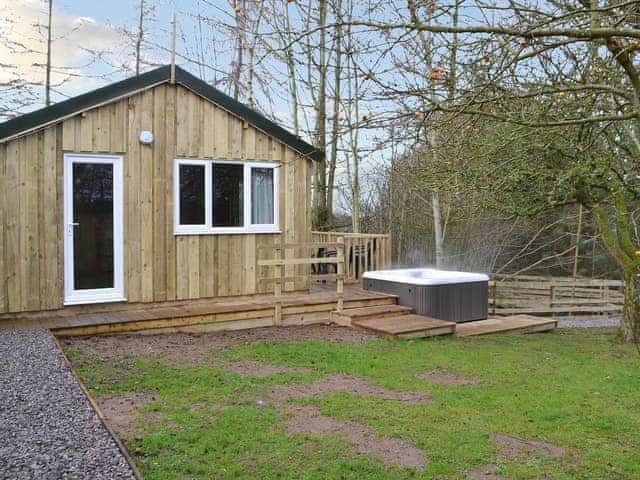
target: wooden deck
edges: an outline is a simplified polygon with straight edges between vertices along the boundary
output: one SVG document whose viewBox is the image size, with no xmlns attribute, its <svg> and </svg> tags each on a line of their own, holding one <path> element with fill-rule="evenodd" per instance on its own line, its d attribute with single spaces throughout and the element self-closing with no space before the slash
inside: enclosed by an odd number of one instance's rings
<svg viewBox="0 0 640 480">
<path fill-rule="evenodd" d="M 152 303 L 110 303 L 68 307 L 58 310 L 0 315 L 0 330 L 19 330 L 47 328 L 59 336 L 85 335 L 136 332 L 147 333 L 174 332 L 201 332 L 255 328 L 275 325 L 277 298 L 273 295 L 255 295 Z M 465 323 L 455 323 L 413 314 L 411 308 L 397 305 L 397 296 L 365 290 L 353 284 L 345 284 L 344 309 L 341 313 L 336 311 L 337 297 L 334 284 L 313 282 L 310 290 L 287 293 L 280 295 L 282 326 L 333 322 L 371 331 L 386 338 L 416 338 L 454 334 L 460 337 L 498 333 L 530 333 L 556 329 L 557 323 L 554 319 L 525 315 L 515 315 Z"/>
<path fill-rule="evenodd" d="M 147 332 L 174 331 L 205 331 L 228 330 L 260 327 L 273 325 L 276 299 L 273 295 L 257 295 L 155 303 L 133 303 L 88 305 L 44 312 L 23 313 L 18 316 L 0 316 L 0 330 L 19 329 L 50 328 L 54 334 L 62 336 L 143 331 Z M 310 291 L 286 293 L 282 295 L 282 311 L 283 325 L 301 325 L 328 322 L 331 311 L 335 310 L 337 298 L 334 285 L 313 284 Z M 344 307 L 349 308 L 366 307 L 395 304 L 397 296 L 364 290 L 354 285 L 346 285 Z"/>
<path fill-rule="evenodd" d="M 347 308 L 340 312 L 334 311 L 331 315 L 331 320 L 339 324 L 370 331 L 387 338 L 397 339 L 422 338 L 439 335 L 449 335 L 454 333 L 455 323 L 413 314 L 410 307 L 393 304 L 387 305 L 371 306 L 356 308 Z"/>
<path fill-rule="evenodd" d="M 366 329 L 388 338 L 400 338 L 404 339 L 421 338 L 443 335 L 450 335 L 454 333 L 456 327 L 456 323 L 413 314 L 408 314 L 392 317 L 372 318 L 354 321 L 353 325 L 358 328 Z"/>
<path fill-rule="evenodd" d="M 495 317 L 484 320 L 470 322 L 457 324 L 455 332 L 455 335 L 461 337 L 490 334 L 493 333 L 530 333 L 548 331 L 557 328 L 557 321 L 553 319 L 544 317 L 537 317 L 529 315 L 515 315 L 506 317 Z"/>
<path fill-rule="evenodd" d="M 456 323 L 414 314 L 411 308 L 394 304 L 371 306 L 345 309 L 341 312 L 335 311 L 331 312 L 331 320 L 338 324 L 371 331 L 383 337 L 397 339 L 422 338 L 434 336 L 454 334 L 461 337 L 494 333 L 526 333 L 546 331 L 556 328 L 557 324 L 556 320 L 526 315 L 519 315 L 508 317 L 492 318 L 464 323 Z"/>
<path fill-rule="evenodd" d="M 352 326 L 355 322 L 373 318 L 383 318 L 392 316 L 393 317 L 408 314 L 412 312 L 411 307 L 402 306 L 394 304 L 387 305 L 383 305 L 354 308 L 349 308 L 342 311 L 344 312 L 333 311 L 331 314 L 331 321 L 340 325 L 347 326 Z"/>
</svg>

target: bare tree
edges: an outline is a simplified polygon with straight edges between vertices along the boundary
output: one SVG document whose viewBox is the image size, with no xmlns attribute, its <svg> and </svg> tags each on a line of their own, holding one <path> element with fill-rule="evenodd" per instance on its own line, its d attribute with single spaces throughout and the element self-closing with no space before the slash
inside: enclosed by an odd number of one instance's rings
<svg viewBox="0 0 640 480">
<path fill-rule="evenodd" d="M 327 113 L 326 108 L 327 86 L 327 39 L 326 30 L 328 4 L 327 0 L 318 0 L 317 27 L 320 31 L 317 63 L 313 59 L 313 50 L 309 50 L 309 67 L 317 71 L 318 81 L 314 104 L 315 114 L 314 137 L 314 145 L 321 151 L 326 152 L 326 127 Z M 314 222 L 318 227 L 326 224 L 330 213 L 327 209 L 326 157 L 314 164 Z M 311 6 L 308 11 L 311 12 Z"/>
<path fill-rule="evenodd" d="M 48 106 L 51 104 L 50 89 L 51 91 L 51 57 L 52 35 L 52 14 L 53 0 L 48 0 L 48 15 L 47 38 L 47 51 L 45 71 L 45 105 Z"/>
<path fill-rule="evenodd" d="M 140 0 L 139 5 L 139 17 L 138 28 L 135 46 L 135 74 L 138 75 L 140 74 L 140 69 L 141 49 L 144 33 L 143 23 L 144 19 L 145 11 L 145 0 Z"/>
<path fill-rule="evenodd" d="M 452 6 L 419 4 L 415 8 L 433 8 L 436 21 L 427 23 L 423 14 L 413 14 L 404 2 L 392 1 L 352 23 L 362 29 L 375 30 L 395 44 L 426 32 L 437 37 L 440 45 L 457 44 L 458 65 L 464 69 L 454 101 L 432 101 L 431 89 L 410 90 L 396 87 L 397 77 L 378 75 L 380 91 L 404 96 L 429 106 L 423 118 L 464 115 L 473 132 L 492 122 L 507 122 L 546 136 L 549 142 L 534 146 L 540 154 L 556 149 L 556 162 L 543 165 L 535 172 L 549 183 L 537 194 L 525 184 L 528 199 L 515 189 L 509 191 L 511 199 L 503 202 L 519 214 L 530 214 L 578 202 L 594 214 L 604 241 L 620 264 L 627 285 L 625 311 L 622 326 L 624 339 L 630 340 L 640 336 L 639 259 L 630 236 L 629 203 L 637 199 L 637 173 L 640 162 L 640 78 L 637 54 L 640 37 L 635 10 L 636 2 L 604 2 L 585 0 L 564 0 L 538 3 L 497 0 L 493 2 L 465 2 L 466 14 L 464 24 L 454 25 L 451 20 Z M 513 157 L 502 167 L 514 172 L 527 172 L 531 166 Z M 446 98 L 449 90 L 444 82 L 436 91 L 436 98 Z M 504 187 L 520 174 L 497 179 L 495 183 Z M 556 142 L 561 131 L 566 147 Z M 589 55 L 589 50 L 597 52 L 597 56 Z"/>
</svg>

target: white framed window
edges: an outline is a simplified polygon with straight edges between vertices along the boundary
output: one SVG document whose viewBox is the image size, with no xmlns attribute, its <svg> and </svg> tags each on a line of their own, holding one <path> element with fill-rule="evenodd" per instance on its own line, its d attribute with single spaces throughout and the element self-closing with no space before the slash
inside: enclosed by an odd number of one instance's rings
<svg viewBox="0 0 640 480">
<path fill-rule="evenodd" d="M 279 233 L 278 217 L 279 189 L 279 165 L 272 163 L 210 160 L 176 159 L 174 163 L 174 234 L 220 234 L 243 233 Z"/>
</svg>

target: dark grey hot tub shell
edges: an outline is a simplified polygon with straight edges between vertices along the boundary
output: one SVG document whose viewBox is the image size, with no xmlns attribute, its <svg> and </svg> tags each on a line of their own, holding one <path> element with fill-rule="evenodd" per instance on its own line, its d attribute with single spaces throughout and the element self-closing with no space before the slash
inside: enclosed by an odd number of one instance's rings
<svg viewBox="0 0 640 480">
<path fill-rule="evenodd" d="M 398 304 L 413 308 L 416 314 L 454 322 L 462 322 L 487 319 L 488 315 L 488 281 L 482 281 L 463 283 L 453 283 L 437 285 L 418 285 L 409 283 L 367 278 L 363 278 L 363 285 L 365 289 L 398 295 Z"/>
</svg>

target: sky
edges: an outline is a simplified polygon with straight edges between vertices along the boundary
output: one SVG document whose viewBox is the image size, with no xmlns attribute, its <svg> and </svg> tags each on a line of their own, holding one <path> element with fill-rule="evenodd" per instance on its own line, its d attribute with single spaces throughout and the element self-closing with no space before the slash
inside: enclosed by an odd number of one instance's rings
<svg viewBox="0 0 640 480">
<path fill-rule="evenodd" d="M 135 74 L 135 49 L 131 33 L 136 32 L 139 13 L 139 0 L 53 0 L 52 87 L 52 101 L 57 102 L 131 76 Z M 196 18 L 199 12 L 209 19 L 233 25 L 233 11 L 228 0 L 146 0 L 147 5 L 152 4 L 153 11 L 145 21 L 145 40 L 142 53 L 144 63 L 141 68 L 142 72 L 170 62 L 171 30 L 172 14 L 176 12 L 178 29 L 177 52 L 177 64 L 229 94 L 230 85 L 218 82 L 229 70 L 232 58 L 233 43 L 223 38 L 210 26 L 204 25 L 205 48 L 211 44 L 212 35 L 216 35 L 216 51 L 203 52 L 205 67 L 200 67 L 184 58 L 195 58 L 199 45 L 196 40 L 198 24 Z M 9 104 L 9 117 L 44 107 L 44 86 L 48 8 L 48 0 L 0 0 L 0 95 L 4 95 L 3 104 Z M 285 89 L 275 89 L 267 95 L 259 91 L 259 85 L 255 95 L 258 108 L 281 123 L 287 128 L 292 128 L 292 117 L 289 97 Z M 23 80 L 31 85 L 27 94 L 1 85 Z M 300 118 L 313 121 L 301 107 Z M 13 103 L 6 98 L 10 96 L 16 97 Z M 216 68 L 225 70 L 222 74 Z"/>
<path fill-rule="evenodd" d="M 133 75 L 135 62 L 134 40 L 125 32 L 135 33 L 139 12 L 139 0 L 53 0 L 52 89 L 52 101 L 57 102 Z M 153 5 L 154 11 L 146 21 L 146 33 L 142 72 L 170 62 L 171 20 L 173 12 L 177 13 L 178 32 L 177 63 L 202 79 L 229 93 L 229 86 L 219 82 L 231 64 L 233 43 L 220 34 L 220 28 L 204 25 L 206 43 L 208 47 L 214 34 L 216 42 L 215 52 L 209 51 L 202 54 L 205 69 L 183 58 L 194 58 L 198 52 L 197 32 L 199 11 L 210 20 L 232 25 L 234 13 L 228 0 L 145 0 Z M 2 86 L 20 80 L 29 83 L 28 95 L 5 87 L 5 98 L 0 98 L 0 103 L 8 103 L 6 97 L 10 94 L 18 97 L 10 110 L 12 114 L 23 113 L 43 107 L 48 5 L 47 0 L 0 0 L 0 97 L 3 93 Z M 267 81 L 263 91 L 257 85 L 256 98 L 258 108 L 287 128 L 292 129 L 291 102 L 287 88 L 288 74 L 283 65 L 269 64 L 266 68 L 271 76 Z M 370 164 L 380 163 L 375 160 L 385 156 L 385 150 L 376 148 L 378 131 L 362 129 L 359 147 Z M 314 120 L 313 108 L 301 106 L 299 112 L 303 137 L 308 141 Z M 359 117 L 371 115 L 382 103 L 373 101 L 361 108 Z M 310 104 L 309 92 L 302 92 L 301 103 Z M 382 70 L 388 66 L 377 61 L 371 63 Z M 275 78 L 283 83 L 272 83 Z M 339 163 L 338 173 L 343 169 Z M 275 69 L 284 69 L 274 74 Z"/>
<path fill-rule="evenodd" d="M 134 48 L 131 40 L 122 29 L 134 30 L 137 23 L 139 0 L 53 0 L 53 26 L 52 62 L 54 69 L 51 84 L 55 86 L 52 98 L 56 101 L 96 88 L 102 85 L 132 75 L 134 67 Z M 0 82 L 6 82 L 19 78 L 35 83 L 43 82 L 46 57 L 46 29 L 48 2 L 44 0 L 0 0 L 0 61 Z M 152 64 L 165 64 L 170 62 L 170 41 L 171 17 L 174 9 L 178 16 L 178 27 L 186 41 L 178 40 L 178 52 L 192 50 L 195 46 L 188 43 L 193 22 L 192 16 L 183 12 L 197 12 L 203 5 L 197 0 L 153 0 L 154 10 L 152 19 L 148 23 L 149 41 L 160 48 L 148 48 L 144 54 L 147 61 Z M 220 5 L 219 13 L 222 17 L 231 13 L 224 10 L 228 2 L 223 0 L 212 2 Z M 40 102 L 35 101 L 31 108 L 22 111 L 42 107 L 43 95 L 34 88 Z M 178 63 L 197 74 L 192 65 L 186 65 L 179 58 Z M 143 67 L 143 71 L 154 67 L 148 64 Z M 101 52 L 97 60 L 94 52 Z M 214 7 L 208 7 L 210 16 Z M 63 85 L 59 85 L 63 79 L 67 80 Z M 8 46 L 7 39 L 14 45 Z"/>
<path fill-rule="evenodd" d="M 114 28 L 115 22 L 134 15 L 133 3 L 120 0 L 111 0 L 107 2 L 54 0 L 52 62 L 59 73 L 64 66 L 66 74 L 84 76 L 68 82 L 53 98 L 59 100 L 63 94 L 72 95 L 98 86 L 101 82 L 92 77 L 105 71 L 103 65 L 87 65 L 90 59 L 86 49 L 118 51 L 123 41 L 122 35 Z M 0 62 L 16 68 L 3 68 L 0 72 L 0 80 L 7 81 L 15 76 L 19 76 L 30 82 L 42 82 L 44 75 L 43 65 L 46 60 L 46 42 L 47 3 L 41 0 L 0 0 L 0 29 L 4 37 L 17 44 L 11 50 L 4 41 L 0 46 Z M 51 81 L 55 85 L 68 76 L 55 72 Z"/>
</svg>

